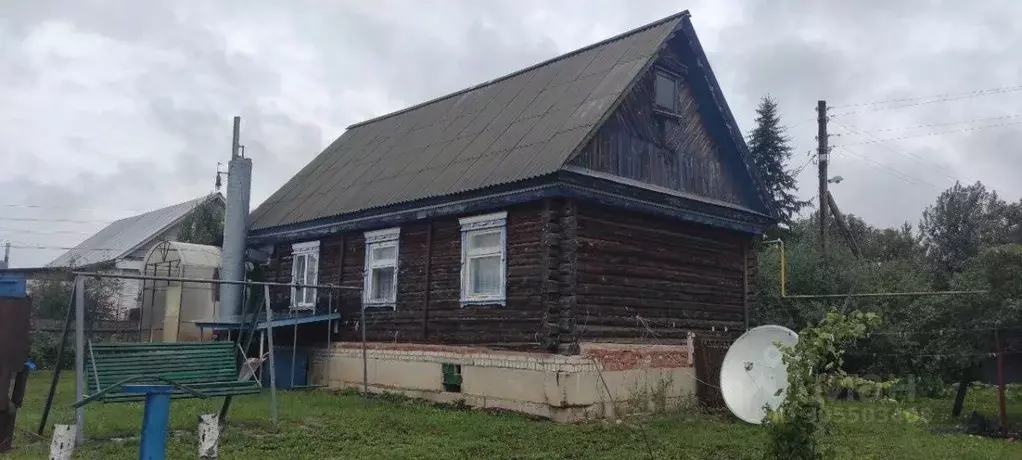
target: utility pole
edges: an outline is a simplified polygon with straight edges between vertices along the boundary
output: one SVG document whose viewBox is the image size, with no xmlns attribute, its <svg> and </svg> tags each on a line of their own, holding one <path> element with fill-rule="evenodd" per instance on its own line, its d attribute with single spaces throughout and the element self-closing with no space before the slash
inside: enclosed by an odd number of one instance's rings
<svg viewBox="0 0 1022 460">
<path fill-rule="evenodd" d="M 820 100 L 817 107 L 818 117 L 818 155 L 819 187 L 819 209 L 820 239 L 821 251 L 825 254 L 827 249 L 826 238 L 826 222 L 828 214 L 828 171 L 829 153 L 827 127 L 827 106 L 825 100 Z"/>
</svg>

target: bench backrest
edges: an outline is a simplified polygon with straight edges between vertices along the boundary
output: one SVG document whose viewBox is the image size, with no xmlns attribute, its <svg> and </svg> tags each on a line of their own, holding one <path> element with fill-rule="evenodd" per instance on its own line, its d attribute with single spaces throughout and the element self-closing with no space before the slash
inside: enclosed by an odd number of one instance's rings
<svg viewBox="0 0 1022 460">
<path fill-rule="evenodd" d="M 86 364 L 87 394 L 94 394 L 110 385 L 127 378 L 142 375 L 156 375 L 176 381 L 183 384 L 196 383 L 237 382 L 236 346 L 232 341 L 220 342 L 192 343 L 169 343 L 91 344 Z M 159 383 L 142 380 L 132 383 Z"/>
</svg>

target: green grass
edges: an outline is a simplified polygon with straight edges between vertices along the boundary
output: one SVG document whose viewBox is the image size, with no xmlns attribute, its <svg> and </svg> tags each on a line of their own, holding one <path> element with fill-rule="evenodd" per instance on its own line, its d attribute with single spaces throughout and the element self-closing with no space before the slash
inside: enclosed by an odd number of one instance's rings
<svg viewBox="0 0 1022 460">
<path fill-rule="evenodd" d="M 231 413 L 231 424 L 221 441 L 221 459 L 285 458 L 290 460 L 339 458 L 356 459 L 401 459 L 405 458 L 604 459 L 650 458 L 663 459 L 760 459 L 766 442 L 765 430 L 723 416 L 703 414 L 692 410 L 628 420 L 622 423 L 596 422 L 568 425 L 532 420 L 522 416 L 453 409 L 399 398 L 372 399 L 368 410 L 359 396 L 318 390 L 279 392 L 280 426 L 274 430 L 268 420 L 269 394 L 236 398 Z M 953 424 L 947 417 L 951 404 L 950 400 L 924 400 L 900 403 L 901 407 L 912 407 L 930 415 L 928 423 L 909 423 L 887 416 L 896 405 L 876 403 L 841 403 L 836 406 L 840 416 L 828 441 L 842 459 L 989 459 L 1022 458 L 1022 447 L 1017 443 L 963 435 L 932 435 L 929 429 Z M 137 457 L 137 434 L 141 425 L 141 403 L 88 405 L 86 412 L 87 445 L 76 453 L 78 458 L 129 459 Z M 32 376 L 26 403 L 18 418 L 19 429 L 11 459 L 47 458 L 49 439 L 37 440 L 24 433 L 37 427 L 50 375 L 42 371 Z M 217 411 L 222 400 L 178 400 L 172 404 L 171 427 L 174 432 L 168 442 L 168 458 L 195 458 L 197 415 Z M 51 423 L 72 423 L 74 415 L 68 404 L 74 399 L 70 372 L 61 381 Z M 996 393 L 990 389 L 971 390 L 965 409 L 977 408 L 988 414 L 996 413 Z M 1009 411 L 1022 414 L 1022 396 L 1010 391 Z"/>
</svg>

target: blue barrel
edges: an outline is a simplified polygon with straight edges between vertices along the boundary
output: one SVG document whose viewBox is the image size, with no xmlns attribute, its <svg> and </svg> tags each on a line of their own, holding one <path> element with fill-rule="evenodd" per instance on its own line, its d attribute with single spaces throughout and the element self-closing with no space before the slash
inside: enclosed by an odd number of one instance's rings
<svg viewBox="0 0 1022 460">
<path fill-rule="evenodd" d="M 26 298 L 26 280 L 24 275 L 19 273 L 0 273 L 0 297 L 17 298 Z"/>
<path fill-rule="evenodd" d="M 301 347 L 295 349 L 294 360 L 294 368 L 292 369 L 292 347 L 274 347 L 274 355 L 276 375 L 276 386 L 280 389 L 285 389 L 293 387 L 302 387 L 307 385 L 308 363 L 308 350 Z M 263 363 L 266 367 L 263 370 L 261 379 L 264 387 L 270 387 L 269 359 Z"/>
</svg>

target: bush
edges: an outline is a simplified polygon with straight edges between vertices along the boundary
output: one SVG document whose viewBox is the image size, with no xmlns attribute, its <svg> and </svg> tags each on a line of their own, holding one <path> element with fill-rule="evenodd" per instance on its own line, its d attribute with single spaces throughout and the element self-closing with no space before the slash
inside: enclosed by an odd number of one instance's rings
<svg viewBox="0 0 1022 460">
<path fill-rule="evenodd" d="M 29 359 L 34 362 L 38 369 L 55 369 L 57 366 L 57 357 L 60 345 L 60 334 L 48 332 L 34 332 L 30 339 L 30 344 Z M 68 340 L 65 347 L 61 365 L 63 369 L 70 369 L 73 365 L 74 355 L 73 342 Z"/>
</svg>

